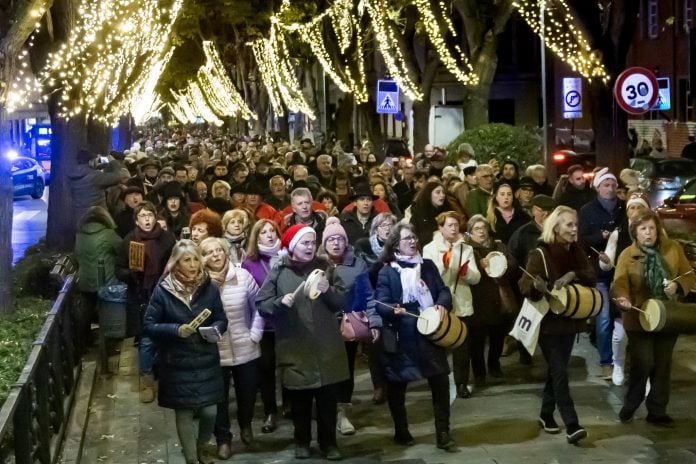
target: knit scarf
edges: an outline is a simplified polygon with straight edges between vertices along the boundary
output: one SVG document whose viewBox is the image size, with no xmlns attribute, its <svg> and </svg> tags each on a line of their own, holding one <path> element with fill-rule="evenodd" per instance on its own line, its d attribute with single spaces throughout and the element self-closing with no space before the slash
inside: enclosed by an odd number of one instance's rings
<svg viewBox="0 0 696 464">
<path fill-rule="evenodd" d="M 226 258 L 223 268 L 219 271 L 214 271 L 208 267 L 208 273 L 210 277 L 212 282 L 219 288 L 223 285 L 226 279 L 229 270 L 230 260 Z"/>
<path fill-rule="evenodd" d="M 244 241 L 246 237 L 246 233 L 242 233 L 237 235 L 233 235 L 225 231 L 224 237 L 228 242 L 230 246 L 230 260 L 235 264 L 240 264 L 244 256 Z"/>
<path fill-rule="evenodd" d="M 664 291 L 664 281 L 667 277 L 668 274 L 665 268 L 665 264 L 660 254 L 658 249 L 650 247 L 645 247 L 639 246 L 640 250 L 645 254 L 644 273 L 644 280 L 647 287 L 652 298 L 661 299 L 668 299 Z"/>
<path fill-rule="evenodd" d="M 402 303 L 418 302 L 419 308 L 419 313 L 425 309 L 434 305 L 433 299 L 429 289 L 425 283 L 421 278 L 421 264 L 423 261 L 420 255 L 409 257 L 395 254 L 397 261 L 390 262 L 391 267 L 395 269 L 400 275 L 402 290 Z M 416 265 L 413 267 L 402 267 L 399 263 L 400 262 Z"/>
<path fill-rule="evenodd" d="M 160 238 L 163 230 L 158 222 L 156 223 L 151 231 L 147 232 L 136 226 L 134 230 L 134 237 L 136 241 L 144 244 L 145 252 L 143 279 L 143 286 L 147 291 L 148 296 L 151 295 L 160 277 L 162 269 L 160 268 L 163 257 L 163 251 L 158 239 Z"/>
<path fill-rule="evenodd" d="M 374 234 L 369 236 L 369 242 L 372 250 L 375 255 L 375 256 L 380 257 L 383 249 L 384 245 L 378 238 L 377 234 Z"/>
<path fill-rule="evenodd" d="M 278 252 L 280 248 L 280 240 L 276 239 L 275 243 L 271 246 L 267 246 L 260 243 L 258 245 L 258 250 L 261 255 L 269 257 L 275 256 Z"/>
</svg>

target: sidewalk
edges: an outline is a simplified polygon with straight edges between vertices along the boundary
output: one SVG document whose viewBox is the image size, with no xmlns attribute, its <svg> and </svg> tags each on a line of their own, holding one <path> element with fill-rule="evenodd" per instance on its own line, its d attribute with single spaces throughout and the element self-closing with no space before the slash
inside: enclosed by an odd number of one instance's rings
<svg viewBox="0 0 696 464">
<path fill-rule="evenodd" d="M 564 434 L 549 436 L 539 429 L 536 420 L 540 404 L 541 384 L 545 378 L 545 363 L 538 353 L 531 368 L 517 364 L 517 355 L 502 359 L 505 383 L 477 390 L 471 399 L 453 401 L 451 428 L 459 449 L 449 453 L 436 449 L 430 398 L 426 383 L 412 384 L 407 395 L 407 405 L 412 433 L 417 441 L 415 446 L 405 448 L 392 443 L 392 425 L 387 405 L 375 406 L 371 403 L 372 389 L 364 361 L 359 359 L 354 397 L 353 420 L 358 432 L 350 437 L 339 436 L 339 444 L 348 463 L 522 463 L 696 463 L 696 336 L 680 336 L 675 352 L 672 394 L 669 409 L 677 424 L 675 429 L 656 428 L 645 422 L 646 409 L 640 408 L 633 423 L 624 425 L 617 421 L 623 390 L 599 379 L 596 350 L 589 344 L 587 335 L 583 335 L 574 350 L 570 371 L 572 395 L 582 424 L 589 432 L 589 437 L 578 446 L 567 445 Z M 151 463 L 184 464 L 176 435 L 173 412 L 151 404 L 141 404 L 138 400 L 137 355 L 130 341 L 125 341 L 120 356 L 111 357 L 113 375 L 97 377 L 87 428 L 82 460 L 84 464 L 107 463 L 130 464 Z M 262 415 L 259 398 L 254 431 L 259 451 L 249 453 L 238 439 L 238 430 L 234 430 L 232 463 L 279 463 L 293 461 L 292 423 L 282 419 L 275 434 L 260 434 Z M 313 457 L 320 458 L 313 442 Z M 233 429 L 237 423 L 232 415 Z"/>
</svg>

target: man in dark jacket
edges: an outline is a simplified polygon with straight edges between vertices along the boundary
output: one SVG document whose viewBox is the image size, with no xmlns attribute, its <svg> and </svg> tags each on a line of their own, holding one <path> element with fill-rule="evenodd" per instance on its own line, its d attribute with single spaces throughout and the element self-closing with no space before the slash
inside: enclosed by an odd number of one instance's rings
<svg viewBox="0 0 696 464">
<path fill-rule="evenodd" d="M 531 204 L 532 220 L 520 227 L 513 233 L 508 243 L 508 249 L 520 265 L 525 266 L 529 252 L 536 247 L 545 221 L 548 216 L 556 207 L 556 202 L 550 197 L 546 195 L 537 195 L 532 198 Z"/>
<path fill-rule="evenodd" d="M 106 188 L 117 185 L 121 182 L 121 163 L 110 155 L 108 157 L 109 163 L 103 169 L 97 168 L 97 155 L 85 149 L 80 149 L 77 155 L 77 165 L 68 176 L 70 183 L 72 206 L 74 213 L 73 222 L 77 223 L 87 210 L 93 206 L 100 206 L 106 208 Z"/>
<path fill-rule="evenodd" d="M 123 190 L 120 197 L 126 207 L 113 218 L 117 226 L 117 232 L 122 238 L 135 228 L 135 223 L 134 210 L 143 200 L 143 192 L 141 188 L 137 186 L 129 186 Z"/>
<path fill-rule="evenodd" d="M 416 192 L 415 181 L 415 173 L 416 169 L 411 160 L 409 163 L 404 166 L 402 173 L 403 176 L 401 181 L 397 182 L 393 187 L 393 191 L 397 195 L 398 201 L 398 205 L 401 212 L 405 211 L 412 202 Z"/>
<path fill-rule="evenodd" d="M 372 204 L 378 197 L 372 194 L 367 184 L 359 184 L 351 198 L 356 204 L 352 211 L 345 212 L 340 216 L 341 224 L 345 230 L 350 244 L 354 246 L 358 239 L 363 238 L 368 238 L 373 220 L 377 214 Z"/>
<path fill-rule="evenodd" d="M 581 165 L 577 164 L 570 166 L 567 170 L 568 178 L 568 182 L 558 201 L 560 205 L 568 206 L 578 211 L 586 204 L 592 200 L 594 196 L 593 190 L 589 187 L 583 174 L 583 169 Z"/>
<path fill-rule="evenodd" d="M 617 179 L 606 167 L 596 172 L 593 182 L 596 192 L 596 197 L 580 209 L 578 217 L 578 238 L 594 266 L 597 273 L 597 289 L 602 293 L 603 299 L 602 309 L 596 318 L 597 349 L 599 353 L 602 370 L 602 377 L 606 380 L 612 380 L 612 364 L 613 360 L 612 347 L 612 324 L 610 312 L 609 286 L 613 279 L 613 269 L 609 271 L 603 271 L 599 268 L 597 251 L 604 251 L 609 237 L 613 230 L 626 222 L 626 211 L 625 202 L 617 198 Z"/>
</svg>

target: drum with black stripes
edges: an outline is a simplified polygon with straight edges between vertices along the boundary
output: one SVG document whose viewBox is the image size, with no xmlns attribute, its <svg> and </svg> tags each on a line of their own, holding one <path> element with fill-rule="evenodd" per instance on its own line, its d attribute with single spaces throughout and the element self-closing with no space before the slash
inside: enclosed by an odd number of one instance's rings
<svg viewBox="0 0 696 464">
<path fill-rule="evenodd" d="M 440 320 L 440 312 L 434 307 L 429 307 L 422 311 L 417 322 L 417 330 L 434 344 L 449 349 L 454 349 L 462 345 L 466 339 L 467 333 L 466 325 L 456 316 L 446 312 L 443 320 Z"/>
<path fill-rule="evenodd" d="M 585 319 L 596 316 L 601 310 L 603 301 L 602 294 L 595 288 L 583 286 L 579 284 L 570 284 L 558 289 L 551 290 L 550 308 L 553 313 L 566 317 L 577 319 Z"/>
</svg>

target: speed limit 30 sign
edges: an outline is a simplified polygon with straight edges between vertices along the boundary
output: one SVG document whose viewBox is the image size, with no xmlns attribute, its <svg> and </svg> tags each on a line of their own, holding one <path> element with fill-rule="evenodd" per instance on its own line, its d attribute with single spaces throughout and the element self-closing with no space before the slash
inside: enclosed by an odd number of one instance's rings
<svg viewBox="0 0 696 464">
<path fill-rule="evenodd" d="M 651 71 L 642 67 L 631 67 L 622 72 L 617 79 L 614 88 L 614 95 L 617 102 L 622 109 L 628 113 L 634 115 L 643 114 L 651 109 L 659 96 L 657 79 Z"/>
</svg>

